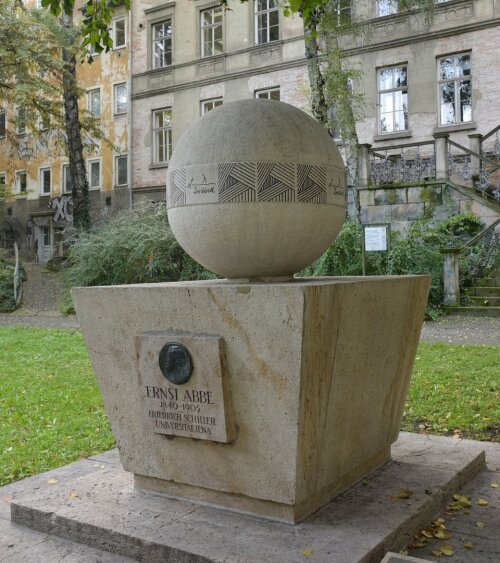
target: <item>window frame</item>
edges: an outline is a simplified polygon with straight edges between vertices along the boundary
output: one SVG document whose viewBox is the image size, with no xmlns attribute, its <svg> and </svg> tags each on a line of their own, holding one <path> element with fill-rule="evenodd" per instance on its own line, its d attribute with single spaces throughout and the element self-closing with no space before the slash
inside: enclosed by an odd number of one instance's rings
<svg viewBox="0 0 500 563">
<path fill-rule="evenodd" d="M 89 190 L 94 190 L 98 191 L 98 190 L 102 189 L 102 158 L 88 158 L 87 161 L 87 170 Z M 91 173 L 92 165 L 96 163 L 100 164 L 99 165 L 99 181 L 98 185 L 94 186 L 92 184 L 92 175 Z"/>
<path fill-rule="evenodd" d="M 153 152 L 152 157 L 152 161 L 153 165 L 168 165 L 173 151 L 172 146 L 173 146 L 172 139 L 172 107 L 166 107 L 152 110 L 152 123 L 151 121 L 152 129 L 152 148 Z M 167 147 L 166 156 L 163 160 L 157 159 L 158 147 L 157 134 L 167 134 L 167 142 L 162 145 Z M 164 113 L 169 112 L 169 126 L 156 127 L 156 115 L 161 113 L 160 112 Z"/>
<path fill-rule="evenodd" d="M 15 121 L 15 134 L 19 136 L 28 134 L 27 133 L 26 121 L 23 125 L 22 123 L 21 128 L 23 129 L 20 129 L 20 124 L 16 121 L 21 118 L 20 117 L 20 113 L 24 111 L 24 116 L 25 114 L 25 109 L 20 107 L 17 107 L 15 111 L 16 123 Z"/>
<path fill-rule="evenodd" d="M 128 179 L 129 174 L 128 167 L 128 154 L 124 154 L 126 155 L 116 155 L 115 158 L 114 168 L 115 176 L 115 180 L 114 184 L 117 188 L 118 187 L 128 186 L 129 182 L 129 177 Z M 124 183 L 119 183 L 119 161 L 123 159 L 126 159 L 126 182 Z"/>
<path fill-rule="evenodd" d="M 39 168 L 39 192 L 41 196 L 49 196 L 52 191 L 52 170 L 50 166 L 44 166 Z M 49 173 L 49 192 L 44 191 L 45 185 L 44 173 L 48 171 Z"/>
<path fill-rule="evenodd" d="M 395 15 L 399 13 L 399 9 L 398 0 L 377 0 L 375 7 L 375 17 L 379 18 L 384 17 Z M 380 13 L 382 6 L 385 6 L 386 13 Z M 391 7 L 392 6 L 394 11 L 391 11 Z"/>
<path fill-rule="evenodd" d="M 257 99 L 273 99 L 279 101 L 281 100 L 281 91 L 280 86 L 273 86 L 275 87 L 271 87 L 262 89 L 254 90 L 254 98 Z M 270 95 L 275 92 L 279 93 L 278 94 L 278 98 L 274 98 Z M 266 97 L 267 96 L 260 96 L 260 94 L 270 94 Z"/>
<path fill-rule="evenodd" d="M 115 116 L 127 114 L 128 112 L 128 85 L 126 81 L 125 82 L 121 82 L 113 84 L 113 112 Z M 118 103 L 117 88 L 124 85 L 125 89 L 126 96 L 125 111 L 118 111 L 117 101 Z"/>
<path fill-rule="evenodd" d="M 62 195 L 67 194 L 72 194 L 72 187 L 71 185 L 71 190 L 66 190 L 68 179 L 68 170 L 70 174 L 69 179 L 71 183 L 71 174 L 70 165 L 68 164 L 63 164 L 62 167 L 62 177 L 61 175 L 62 180 L 61 193 Z"/>
<path fill-rule="evenodd" d="M 95 117 L 101 117 L 102 113 L 102 96 L 101 87 L 99 86 L 97 87 L 88 89 L 87 91 L 88 97 L 88 110 L 91 115 Z M 99 112 L 100 113 L 96 114 L 92 111 L 92 95 L 96 93 L 98 92 L 99 96 Z"/>
<path fill-rule="evenodd" d="M 280 9 L 278 0 L 265 0 L 266 2 L 267 8 L 263 10 L 259 10 L 259 0 L 254 0 L 254 41 L 255 45 L 265 45 L 280 40 L 281 32 L 281 26 Z M 278 37 L 275 39 L 270 39 L 270 33 L 271 27 L 277 27 L 275 26 L 271 26 L 269 22 L 271 13 L 275 13 L 276 11 L 278 15 Z M 267 13 L 267 26 L 265 27 L 259 28 L 259 17 L 266 15 Z M 259 29 L 266 29 L 266 39 L 262 41 L 259 41 Z M 270 2 L 276 1 L 276 6 L 269 8 Z"/>
<path fill-rule="evenodd" d="M 0 171 L 0 180 L 1 180 L 2 177 L 5 180 L 2 182 L 0 181 L 0 184 L 3 184 L 5 187 L 7 184 L 7 172 L 5 171 Z"/>
<path fill-rule="evenodd" d="M 409 108 L 408 63 L 404 62 L 399 64 L 377 68 L 376 70 L 377 106 L 377 132 L 381 135 L 391 135 L 410 131 Z M 398 69 L 403 69 L 404 67 L 406 74 L 406 84 L 403 86 L 393 86 L 389 88 L 382 89 L 380 85 L 380 73 L 383 71 Z M 391 131 L 384 131 L 382 128 L 382 113 L 390 113 L 388 112 L 382 112 L 381 96 L 384 94 L 392 94 L 393 102 L 393 108 L 391 113 L 392 117 L 392 123 L 393 127 Z M 394 94 L 397 92 L 401 92 L 402 94 L 406 94 L 406 113 L 404 109 L 404 103 L 402 106 L 402 110 L 395 109 L 395 99 Z M 396 122 L 395 115 L 402 111 L 403 113 L 403 118 L 405 125 L 405 129 L 396 129 L 394 126 Z"/>
<path fill-rule="evenodd" d="M 152 70 L 168 68 L 172 66 L 173 62 L 173 17 L 167 17 L 157 21 L 151 22 L 150 26 L 151 32 L 151 66 Z M 160 41 L 164 41 L 169 39 L 170 43 L 170 50 L 166 52 L 170 54 L 170 61 L 166 64 L 156 66 L 155 61 L 155 44 Z M 164 25 L 169 21 L 170 29 L 170 36 L 164 36 L 160 39 L 156 39 L 154 30 L 156 26 Z"/>
<path fill-rule="evenodd" d="M 219 107 L 224 104 L 223 103 L 223 98 L 222 96 L 220 97 L 209 98 L 202 100 L 200 100 L 200 115 L 204 115 L 210 111 L 211 111 L 217 107 Z M 206 108 L 208 104 L 213 104 L 211 108 L 207 109 Z"/>
<path fill-rule="evenodd" d="M 0 113 L 0 122 L 1 120 L 1 116 L 3 116 L 3 134 L 2 134 L 0 129 L 0 139 L 5 139 L 7 136 L 7 111 L 5 110 L 1 110 Z"/>
<path fill-rule="evenodd" d="M 18 195 L 27 195 L 28 187 L 28 175 L 27 170 L 16 170 L 15 175 L 15 194 Z M 25 188 L 23 191 L 21 188 L 21 175 L 24 175 L 25 179 Z"/>
<path fill-rule="evenodd" d="M 213 6 L 208 8 L 204 8 L 199 11 L 200 33 L 200 54 L 201 58 L 205 58 L 220 55 L 224 53 L 224 12 L 222 6 Z M 204 14 L 208 12 L 212 12 L 212 22 L 214 21 L 215 17 L 214 11 L 220 11 L 221 20 L 220 23 L 213 23 L 204 26 Z M 205 50 L 204 31 L 208 29 L 211 31 L 211 38 L 210 43 L 212 47 L 212 53 L 206 53 Z M 220 27 L 221 33 L 220 44 L 221 42 L 220 52 L 215 52 L 215 30 Z"/>
<path fill-rule="evenodd" d="M 114 18 L 112 22 L 112 26 L 113 50 L 117 50 L 121 49 L 126 48 L 127 44 L 127 25 L 126 16 Z M 121 44 L 116 44 L 115 40 L 116 38 L 116 24 L 123 21 L 123 30 L 124 42 Z"/>
<path fill-rule="evenodd" d="M 437 119 L 438 128 L 465 125 L 473 122 L 473 90 L 472 86 L 473 78 L 473 71 L 472 51 L 465 51 L 446 55 L 441 55 L 436 58 L 437 80 L 437 100 L 438 104 Z M 462 56 L 469 56 L 469 74 L 464 76 L 455 75 L 451 78 L 441 78 L 441 60 L 449 58 L 457 59 Z M 455 121 L 442 123 L 442 106 L 441 89 L 442 85 L 451 82 L 454 84 L 454 99 L 453 103 L 454 109 Z M 461 116 L 460 97 L 460 82 L 469 81 L 470 91 L 470 119 L 466 121 L 456 118 Z M 456 68 L 456 62 L 454 62 L 454 71 Z"/>
</svg>

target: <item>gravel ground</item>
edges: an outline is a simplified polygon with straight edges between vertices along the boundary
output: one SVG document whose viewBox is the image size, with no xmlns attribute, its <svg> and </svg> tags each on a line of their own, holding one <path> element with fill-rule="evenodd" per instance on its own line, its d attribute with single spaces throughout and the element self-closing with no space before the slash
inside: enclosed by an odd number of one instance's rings
<svg viewBox="0 0 500 563">
<path fill-rule="evenodd" d="M 421 337 L 422 341 L 477 345 L 483 344 L 500 346 L 500 318 L 494 318 L 461 316 L 445 316 L 437 321 L 426 321 L 423 327 Z"/>
</svg>

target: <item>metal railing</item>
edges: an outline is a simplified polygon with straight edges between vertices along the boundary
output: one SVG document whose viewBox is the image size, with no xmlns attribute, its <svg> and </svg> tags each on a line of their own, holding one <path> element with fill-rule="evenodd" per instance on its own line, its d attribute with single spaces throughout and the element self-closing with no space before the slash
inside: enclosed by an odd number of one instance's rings
<svg viewBox="0 0 500 563">
<path fill-rule="evenodd" d="M 500 203 L 500 161 L 496 161 L 484 156 L 484 154 L 477 153 L 453 141 L 448 140 L 448 171 L 451 179 L 473 188 L 485 198 L 496 203 Z"/>
<path fill-rule="evenodd" d="M 424 141 L 422 142 L 377 148 L 376 150 L 370 148 L 370 183 L 374 185 L 401 183 L 412 183 L 432 179 L 436 177 L 436 161 L 435 156 L 434 141 Z"/>
</svg>

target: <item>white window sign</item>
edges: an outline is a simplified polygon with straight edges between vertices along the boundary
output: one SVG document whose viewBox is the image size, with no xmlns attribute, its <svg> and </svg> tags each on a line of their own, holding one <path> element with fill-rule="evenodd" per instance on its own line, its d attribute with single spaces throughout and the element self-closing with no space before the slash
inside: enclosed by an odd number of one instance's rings
<svg viewBox="0 0 500 563">
<path fill-rule="evenodd" d="M 384 226 L 375 226 L 371 227 L 365 226 L 364 235 L 365 251 L 388 251 L 387 242 L 387 228 Z"/>
</svg>

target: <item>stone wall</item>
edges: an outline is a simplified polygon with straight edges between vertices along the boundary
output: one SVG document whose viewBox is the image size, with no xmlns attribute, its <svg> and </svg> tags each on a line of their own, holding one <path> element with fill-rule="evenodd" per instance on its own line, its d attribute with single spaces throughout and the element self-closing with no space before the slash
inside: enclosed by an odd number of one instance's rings
<svg viewBox="0 0 500 563">
<path fill-rule="evenodd" d="M 482 202 L 480 196 L 472 197 L 465 189 L 459 190 L 446 183 L 427 182 L 419 185 L 398 185 L 368 188 L 359 190 L 360 217 L 362 224 L 385 223 L 391 223 L 392 230 L 402 232 L 408 229 L 416 220 L 433 217 L 439 219 L 462 213 L 471 212 L 480 217 L 486 227 L 498 219 L 499 213 L 490 206 Z"/>
</svg>

